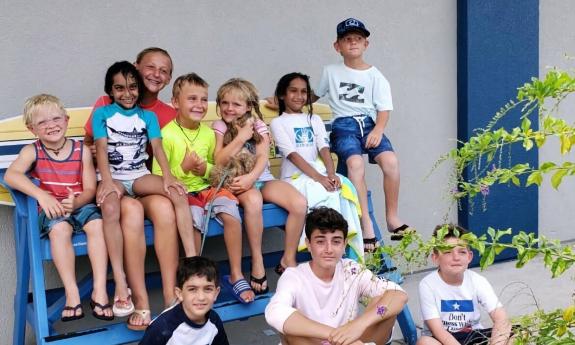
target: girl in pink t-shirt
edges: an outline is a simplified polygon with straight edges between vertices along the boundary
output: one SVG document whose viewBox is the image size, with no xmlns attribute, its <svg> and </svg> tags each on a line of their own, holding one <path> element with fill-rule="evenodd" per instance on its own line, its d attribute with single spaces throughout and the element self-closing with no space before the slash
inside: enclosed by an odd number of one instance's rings
<svg viewBox="0 0 575 345">
<path fill-rule="evenodd" d="M 262 206 L 264 201 L 274 203 L 283 208 L 289 213 L 285 226 L 285 246 L 283 256 L 275 269 L 276 273 L 282 274 L 286 267 L 296 267 L 296 256 L 299 239 L 304 224 L 307 207 L 306 199 L 295 188 L 285 181 L 275 180 L 269 169 L 269 157 L 270 135 L 259 108 L 259 100 L 256 88 L 249 81 L 237 78 L 229 80 L 220 87 L 217 93 L 216 104 L 217 113 L 223 119 L 214 122 L 212 126 L 216 134 L 215 162 L 219 165 L 224 165 L 235 155 L 245 147 L 256 156 L 255 168 L 250 173 L 234 178 L 229 189 L 236 194 L 243 209 L 245 225 L 252 256 L 252 264 L 250 284 L 256 294 L 266 292 L 268 288 L 267 283 L 261 248 L 263 228 Z M 241 117 L 248 112 L 257 114 L 259 118 L 254 122 L 248 122 L 246 126 L 231 129 L 238 134 L 228 143 L 224 144 L 225 133 L 233 127 L 232 121 Z M 254 133 L 258 133 L 262 140 L 254 140 Z M 236 240 L 241 241 L 241 233 L 236 235 Z"/>
</svg>

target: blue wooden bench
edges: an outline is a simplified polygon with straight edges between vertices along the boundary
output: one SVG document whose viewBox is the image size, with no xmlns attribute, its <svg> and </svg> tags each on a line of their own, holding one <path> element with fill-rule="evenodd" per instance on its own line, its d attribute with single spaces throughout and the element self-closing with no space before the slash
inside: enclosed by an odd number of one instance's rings
<svg viewBox="0 0 575 345">
<path fill-rule="evenodd" d="M 38 344 L 77 344 L 79 340 L 84 344 L 120 344 L 136 341 L 141 338 L 142 333 L 129 330 L 124 322 L 117 323 L 107 322 L 95 328 L 64 334 L 57 334 L 54 329 L 54 323 L 59 320 L 60 314 L 65 302 L 62 289 L 46 290 L 43 263 L 51 260 L 50 246 L 48 239 L 41 239 L 39 234 L 37 205 L 36 200 L 19 192 L 9 190 L 15 203 L 14 216 L 15 244 L 17 260 L 17 282 L 14 303 L 14 325 L 13 344 L 24 344 L 25 325 L 27 321 L 33 328 Z M 240 304 L 223 290 L 214 307 L 224 322 L 244 319 L 262 314 L 273 292 L 258 296 L 253 303 L 246 305 Z M 280 227 L 285 224 L 286 211 L 272 204 L 264 204 L 263 211 L 265 228 Z M 416 329 L 407 305 L 398 317 L 398 321 L 407 344 L 416 344 Z M 393 269 L 390 259 L 385 259 L 386 264 L 383 269 L 385 277 L 401 284 L 402 278 L 398 271 Z M 75 251 L 78 256 L 87 254 L 85 234 L 78 234 L 73 237 Z M 92 283 L 91 277 L 87 276 L 78 283 L 82 300 L 90 295 Z M 274 267 L 281 257 L 281 252 L 265 253 L 264 261 L 266 267 Z M 213 219 L 209 225 L 208 237 L 223 235 L 223 228 Z M 153 228 L 150 222 L 146 222 L 145 229 L 147 245 L 153 245 Z M 227 262 L 219 262 L 220 270 L 223 275 L 227 270 Z M 300 253 L 297 261 L 304 261 L 308 259 L 307 253 Z M 32 282 L 32 293 L 28 293 L 30 278 Z M 249 258 L 244 258 L 246 270 L 249 264 Z M 370 214 L 374 222 L 373 211 L 370 206 Z M 379 230 L 376 226 L 376 235 L 380 238 Z M 0 183 L 4 184 L 0 177 Z"/>
<path fill-rule="evenodd" d="M 15 206 L 13 220 L 17 267 L 17 278 L 14 302 L 14 321 L 13 344 L 21 345 L 25 343 L 25 327 L 27 322 L 33 328 L 37 344 L 97 344 L 122 344 L 139 340 L 144 333 L 129 330 L 124 322 L 103 322 L 92 328 L 61 334 L 55 330 L 54 325 L 59 319 L 65 300 L 62 289 L 46 289 L 44 269 L 44 263 L 52 260 L 48 239 L 41 239 L 39 234 L 37 204 L 36 200 L 21 193 L 8 188 L 3 180 L 6 163 L 13 159 L 20 149 L 28 140 L 16 140 L 11 142 L 0 142 L 0 184 L 1 188 L 0 203 L 12 202 Z M 231 297 L 232 296 L 223 289 L 214 307 L 224 322 L 245 319 L 262 314 L 274 291 L 258 296 L 254 302 L 247 305 L 241 304 Z M 265 204 L 263 210 L 264 228 L 269 229 L 284 226 L 287 214 L 283 209 L 273 204 Z M 409 345 L 414 345 L 417 339 L 416 329 L 407 305 L 397 319 L 405 340 Z M 88 108 L 71 109 L 69 134 L 78 136 L 83 134 L 83 126 Z M 389 258 L 384 258 L 385 264 L 379 274 L 400 284 L 402 280 L 401 273 L 393 268 L 393 264 Z M 87 255 L 86 238 L 84 234 L 73 235 L 74 250 L 77 256 Z M 81 297 L 84 301 L 91 293 L 92 280 L 89 274 L 78 282 Z M 279 262 L 283 252 L 278 251 L 264 254 L 264 263 L 266 268 L 275 267 Z M 207 237 L 221 236 L 224 229 L 214 220 L 210 220 Z M 146 245 L 153 245 L 153 225 L 147 220 L 145 226 Z M 158 274 L 147 274 L 146 281 L 148 288 L 159 286 L 161 281 Z M 375 228 L 376 236 L 381 240 L 381 234 L 376 221 L 372 204 L 369 197 L 369 213 Z M 229 266 L 226 260 L 218 263 L 221 275 L 229 273 Z M 249 270 L 250 260 L 244 256 L 242 264 L 244 272 Z M 298 253 L 298 262 L 309 260 L 308 253 Z M 272 166 L 278 166 L 280 157 L 272 161 Z M 32 292 L 28 289 L 31 280 Z M 13 130 L 6 134 L 14 135 Z M 74 111 L 79 112 L 76 117 Z M 21 139 L 21 134 L 16 134 Z"/>
</svg>

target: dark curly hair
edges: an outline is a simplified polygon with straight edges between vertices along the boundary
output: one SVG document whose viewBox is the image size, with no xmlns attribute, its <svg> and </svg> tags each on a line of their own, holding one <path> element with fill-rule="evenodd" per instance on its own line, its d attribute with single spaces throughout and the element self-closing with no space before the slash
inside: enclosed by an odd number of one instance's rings
<svg viewBox="0 0 575 345">
<path fill-rule="evenodd" d="M 216 287 L 219 286 L 219 277 L 216 265 L 213 261 L 205 257 L 197 256 L 192 257 L 188 257 L 180 259 L 177 271 L 177 286 L 181 289 L 186 281 L 192 276 L 205 277 L 207 281 L 214 283 Z"/>
<path fill-rule="evenodd" d="M 338 230 L 342 231 L 345 239 L 348 233 L 348 223 L 340 213 L 334 209 L 323 206 L 321 207 L 314 208 L 306 215 L 305 226 L 305 231 L 307 239 L 310 240 L 313 231 L 318 230 L 322 233 L 332 233 Z"/>
</svg>

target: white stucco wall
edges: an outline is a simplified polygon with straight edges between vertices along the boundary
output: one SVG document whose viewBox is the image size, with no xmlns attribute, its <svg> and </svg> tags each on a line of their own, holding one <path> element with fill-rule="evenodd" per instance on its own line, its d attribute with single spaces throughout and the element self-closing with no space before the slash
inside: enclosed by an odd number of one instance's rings
<svg viewBox="0 0 575 345">
<path fill-rule="evenodd" d="M 210 99 L 214 100 L 217 87 L 230 77 L 241 76 L 253 81 L 263 95 L 270 95 L 279 77 L 287 72 L 300 71 L 311 75 L 313 84 L 318 83 L 322 66 L 341 59 L 332 48 L 336 23 L 352 15 L 365 22 L 372 34 L 366 60 L 380 69 L 391 83 L 395 107 L 387 131 L 399 157 L 401 169 L 400 213 L 404 220 L 428 235 L 434 225 L 444 220 L 448 206 L 443 198 L 447 176 L 447 168 L 443 167 L 428 179 L 424 179 L 439 156 L 455 146 L 456 128 L 456 0 L 426 1 L 321 1 L 311 2 L 300 0 L 285 2 L 257 0 L 248 2 L 232 1 L 196 1 L 190 2 L 162 1 L 85 2 L 72 4 L 68 1 L 3 2 L 0 14 L 2 48 L 0 70 L 4 85 L 0 94 L 0 118 L 19 114 L 24 100 L 32 94 L 47 92 L 59 95 L 68 107 L 91 105 L 103 91 L 104 72 L 113 61 L 126 59 L 132 61 L 139 50 L 149 46 L 161 46 L 169 51 L 175 63 L 174 77 L 194 70 L 210 83 Z M 0 339 L 10 339 L 12 331 L 12 300 L 14 292 L 15 264 L 10 209 L 0 205 L 0 249 L 5 255 L 0 261 L 0 269 L 3 279 L 0 291 Z M 385 225 L 380 171 L 372 167 L 367 173 L 380 225 Z M 169 100 L 171 85 L 160 95 L 163 100 Z M 452 211 L 447 217 L 448 222 L 456 220 Z"/>
<path fill-rule="evenodd" d="M 549 67 L 555 66 L 572 72 L 575 65 L 575 25 L 572 14 L 575 13 L 575 3 L 567 0 L 560 1 L 540 0 L 540 44 L 539 48 L 540 60 L 540 78 L 544 77 Z M 539 233 L 552 238 L 563 240 L 575 239 L 575 231 L 573 231 L 573 219 L 575 200 L 575 195 L 572 191 L 575 187 L 575 179 L 569 176 L 565 177 L 557 192 L 551 187 L 549 175 L 540 189 L 539 206 Z M 560 155 L 558 140 L 551 139 L 540 150 L 539 162 L 553 161 L 561 163 L 566 160 L 573 161 L 575 157 L 573 151 L 565 156 Z M 571 95 L 563 102 L 558 115 L 571 124 L 575 122 L 575 95 Z"/>
</svg>

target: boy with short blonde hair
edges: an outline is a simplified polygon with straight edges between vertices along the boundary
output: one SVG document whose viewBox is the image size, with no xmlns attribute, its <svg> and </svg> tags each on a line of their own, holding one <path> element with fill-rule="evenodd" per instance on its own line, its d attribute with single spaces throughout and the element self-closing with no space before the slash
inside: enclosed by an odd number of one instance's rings
<svg viewBox="0 0 575 345">
<path fill-rule="evenodd" d="M 438 266 L 438 270 L 426 276 L 419 284 L 419 292 L 421 311 L 424 326 L 421 337 L 418 341 L 417 345 L 435 345 L 482 344 L 503 345 L 509 343 L 511 327 L 503 307 L 489 282 L 482 276 L 467 268 L 473 257 L 473 253 L 468 246 L 466 241 L 460 238 L 467 231 L 460 227 L 452 224 L 435 227 L 434 237 L 442 237 L 438 234 L 446 232 L 442 239 L 449 248 L 444 250 L 434 249 L 432 256 L 433 262 Z M 479 306 L 488 312 L 493 322 L 493 328 L 485 329 L 480 322 Z"/>
<path fill-rule="evenodd" d="M 91 301 L 92 314 L 97 318 L 110 321 L 114 317 L 108 299 L 106 288 L 107 252 L 102 227 L 100 211 L 93 202 L 96 190 L 96 177 L 90 152 L 82 143 L 65 137 L 69 118 L 61 102 L 57 97 L 45 93 L 29 98 L 25 104 L 23 118 L 28 129 L 38 138 L 34 143 L 24 146 L 16 159 L 9 167 L 5 176 L 6 182 L 13 188 L 35 198 L 39 205 L 40 235 L 49 237 L 53 260 L 64 286 L 66 299 L 60 320 L 65 322 L 79 319 L 84 316 L 75 274 L 75 255 L 71 239 L 73 232 L 86 231 L 88 243 L 88 253 L 93 271 L 94 283 Z M 39 180 L 39 186 L 33 183 L 27 174 Z"/>
<path fill-rule="evenodd" d="M 348 18 L 337 25 L 337 38 L 333 45 L 335 50 L 343 57 L 343 62 L 325 66 L 316 93 L 320 97 L 327 96 L 334 117 L 330 139 L 331 151 L 336 153 L 338 157 L 337 172 L 347 176 L 356 187 L 362 212 L 361 220 L 363 233 L 364 248 L 366 252 L 373 252 L 377 246 L 373 225 L 368 212 L 367 188 L 365 180 L 365 167 L 362 155 L 367 153 L 370 164 L 377 164 L 383 172 L 383 188 L 385 196 L 386 218 L 387 228 L 391 235 L 391 240 L 400 240 L 409 226 L 403 223 L 398 214 L 398 202 L 400 178 L 398 159 L 389 140 L 384 133 L 390 114 L 393 109 L 390 86 L 387 80 L 376 67 L 364 62 L 363 55 L 369 45 L 368 37 L 370 33 L 362 22 L 354 18 Z"/>
<path fill-rule="evenodd" d="M 208 110 L 208 83 L 195 73 L 190 73 L 179 77 L 174 81 L 172 103 L 177 111 L 177 116 L 162 129 L 163 145 L 172 174 L 186 185 L 188 194 L 188 201 L 192 212 L 195 231 L 196 248 L 200 248 L 201 232 L 208 224 L 204 224 L 205 216 L 205 208 L 209 202 L 213 203 L 213 209 L 217 219 L 224 226 L 224 237 L 232 274 L 240 276 L 240 284 L 234 284 L 233 291 L 234 298 L 243 303 L 249 303 L 253 301 L 255 296 L 249 284 L 243 277 L 241 272 L 242 242 L 229 240 L 232 233 L 241 234 L 242 230 L 237 198 L 229 191 L 223 188 L 218 190 L 210 186 L 209 176 L 214 164 L 214 152 L 216 144 L 215 134 L 212 128 L 201 122 Z M 159 166 L 154 159 L 153 170 L 154 174 L 162 174 Z"/>
</svg>

